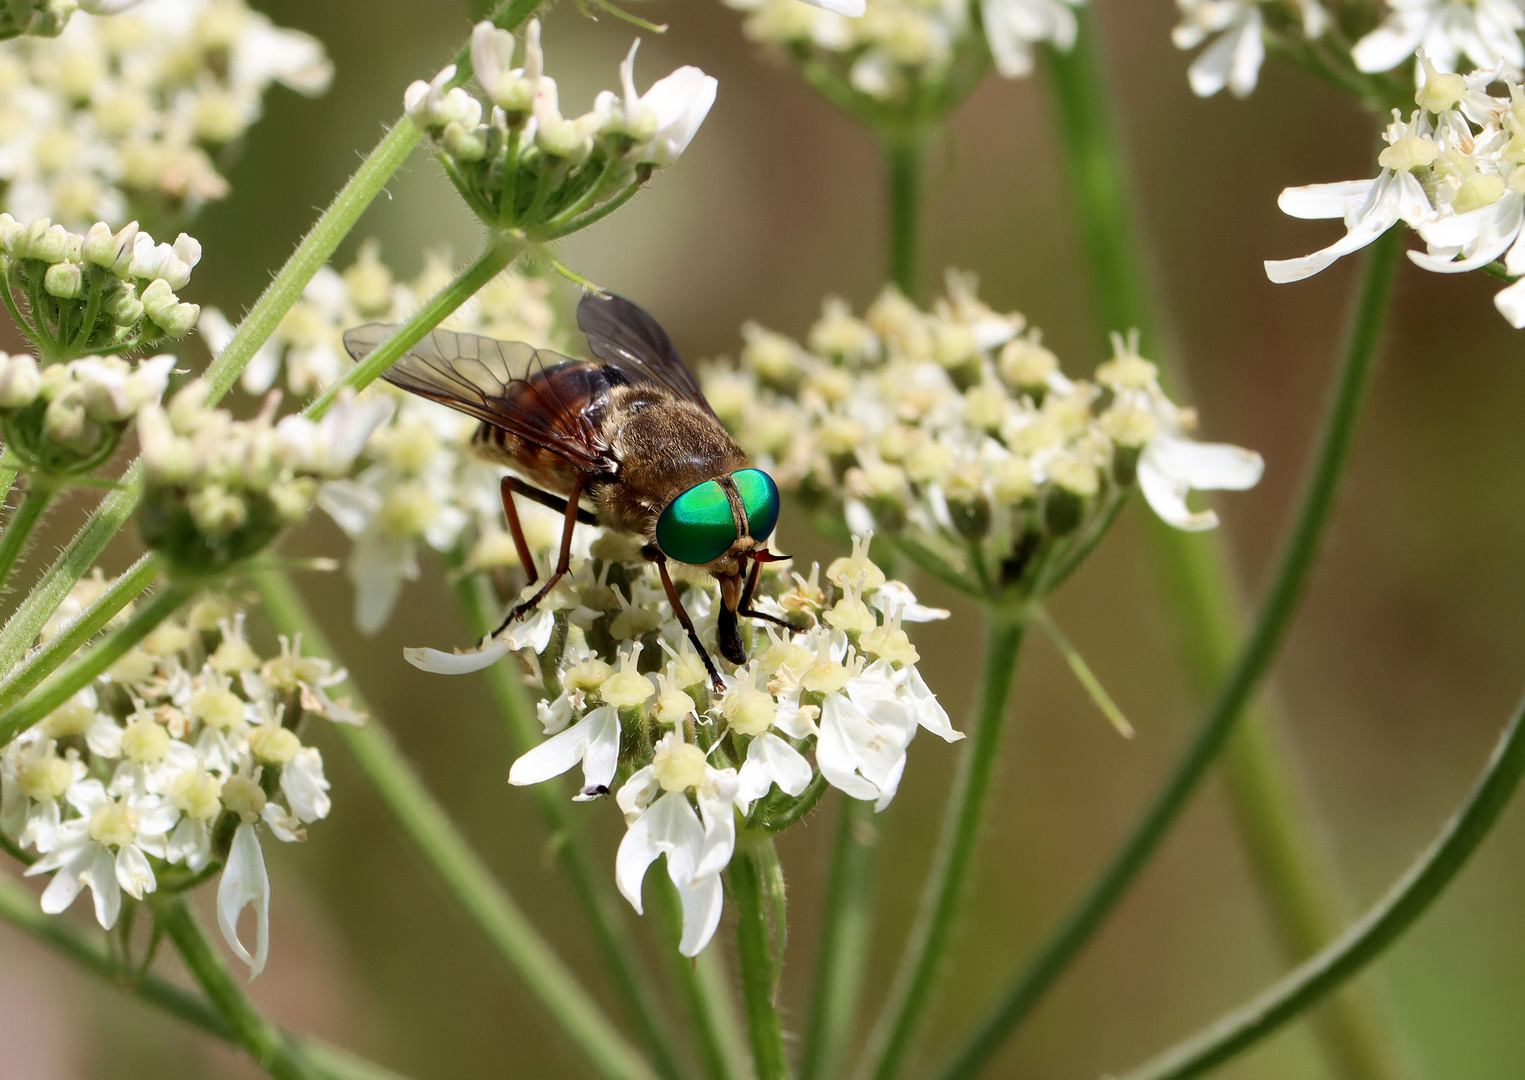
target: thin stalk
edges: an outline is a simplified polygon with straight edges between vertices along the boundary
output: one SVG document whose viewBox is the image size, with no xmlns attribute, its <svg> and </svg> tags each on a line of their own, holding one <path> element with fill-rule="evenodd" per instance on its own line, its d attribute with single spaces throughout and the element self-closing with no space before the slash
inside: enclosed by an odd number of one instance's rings
<svg viewBox="0 0 1525 1080">
<path fill-rule="evenodd" d="M 1494 826 L 1525 773 L 1525 710 L 1522 706 L 1510 722 L 1468 798 L 1430 846 L 1385 896 L 1328 946 L 1246 1004 L 1145 1065 L 1125 1075 L 1124 1080 L 1185 1080 L 1205 1073 L 1259 1042 L 1299 1015 L 1370 963 L 1417 921 L 1450 884 Z"/>
<path fill-rule="evenodd" d="M 476 260 L 337 382 L 333 384 L 304 411 L 312 419 L 320 418 L 344 390 L 359 392 L 380 376 L 437 326 L 503 270 L 524 250 L 525 242 L 500 234 L 491 240 Z"/>
<path fill-rule="evenodd" d="M 208 404 L 215 404 L 230 388 L 320 268 L 325 264 L 423 136 L 421 130 L 404 115 L 392 126 L 320 216 L 238 326 L 226 347 L 213 361 L 204 377 L 212 390 Z M 39 631 L 135 510 L 142 491 L 142 467 L 139 459 L 123 475 L 119 488 L 106 498 L 0 631 L 0 671 L 13 668 Z M 504 0 L 495 6 L 491 18 L 497 26 L 513 31 L 539 7 L 541 0 Z M 456 56 L 458 82 L 471 77 L 469 46 L 463 44 Z M 0 295 L 9 298 L 9 290 L 0 289 Z M 0 479 L 6 465 L 0 459 Z"/>
<path fill-rule="evenodd" d="M 888 257 L 888 276 L 906 297 L 916 301 L 920 294 L 922 186 L 924 136 L 920 131 L 887 133 L 880 136 L 885 164 L 889 246 Z"/>
<path fill-rule="evenodd" d="M 622 999 L 629 1004 L 637 1025 L 659 1072 L 668 1078 L 680 1075 L 682 1071 L 672 1054 L 673 1041 L 670 1025 L 651 989 L 657 984 L 636 948 L 624 913 L 602 874 L 583 830 L 568 817 L 567 808 L 573 805 L 565 785 L 555 779 L 530 787 L 552 836 L 557 839 L 558 861 L 569 877 Z M 522 681 L 505 661 L 486 669 L 489 690 L 517 754 L 523 754 L 543 740 L 533 704 Z M 471 632 L 479 637 L 492 631 L 499 621 L 498 607 L 484 576 L 462 574 L 453 589 Z"/>
<path fill-rule="evenodd" d="M 520 974 L 526 984 L 601 1074 L 613 1080 L 658 1080 L 654 1070 L 608 1019 L 465 841 L 372 713 L 365 726 L 336 725 L 338 731 L 376 788 L 451 893 Z M 288 578 L 278 571 L 265 571 L 253 576 L 269 616 L 279 632 L 294 636 L 300 632 L 307 653 L 333 657 L 333 651 Z M 352 683 L 349 690 L 358 709 L 370 711 Z"/>
<path fill-rule="evenodd" d="M 3 495 L 5 501 L 9 501 L 10 496 L 13 492 L 16 479 L 21 469 L 21 460 L 7 446 L 0 449 L 0 491 Z M 0 287 L 0 294 L 5 291 Z"/>
<path fill-rule="evenodd" d="M 0 710 L 9 708 L 76 653 L 134 599 L 152 584 L 160 569 L 158 561 L 152 554 L 144 554 L 88 607 L 0 682 Z"/>
<path fill-rule="evenodd" d="M 123 625 L 32 694 L 0 715 L 0 746 L 7 744 L 17 735 L 46 716 L 105 671 L 167 618 L 196 592 L 197 585 L 171 579 Z"/>
<path fill-rule="evenodd" d="M 32 532 L 41 519 L 57 491 L 56 486 L 41 476 L 34 474 L 27 492 L 0 536 L 0 587 L 6 583 Z"/>
<path fill-rule="evenodd" d="M 1149 348 L 1160 358 L 1167 388 L 1181 401 L 1187 396 L 1179 361 L 1158 335 L 1158 299 L 1132 206 L 1124 146 L 1113 120 L 1092 12 L 1081 11 L 1081 32 L 1072 52 L 1044 51 L 1055 128 L 1066 161 L 1103 330 L 1140 329 Z M 1241 739 L 1226 754 L 1224 778 L 1242 840 L 1256 870 L 1256 882 L 1283 952 L 1294 962 L 1339 932 L 1344 905 L 1334 866 L 1324 850 L 1322 833 L 1287 778 L 1292 771 L 1273 735 L 1274 719 L 1269 710 L 1246 698 Z M 1195 686 L 1204 701 L 1211 700 L 1230 673 L 1244 637 L 1241 595 L 1224 539 L 1218 533 L 1186 535 L 1153 521 L 1152 535 L 1159 570 L 1172 599 L 1179 640 Z M 1391 1080 L 1407 1072 L 1394 1057 L 1403 1040 L 1369 988 L 1358 987 L 1315 1017 L 1315 1034 L 1335 1071 L 1354 1080 Z M 1378 318 L 1366 324 L 1374 335 L 1381 327 Z"/>
<path fill-rule="evenodd" d="M 734 1001 L 719 948 L 707 948 L 693 960 L 683 956 L 676 950 L 682 934 L 682 916 L 680 899 L 666 872 L 652 874 L 655 886 L 652 892 L 665 930 L 664 951 L 670 959 L 673 978 L 682 996 L 693 1027 L 703 1074 L 713 1080 L 743 1080 L 751 1075 L 750 1064 L 742 1053 L 743 1037 L 734 1012 Z"/>
<path fill-rule="evenodd" d="M 261 1069 L 277 1080 L 316 1080 L 316 1074 L 302 1056 L 300 1050 L 257 1011 L 239 986 L 211 943 L 184 898 L 177 897 L 166 903 L 155 906 L 156 924 L 175 946 L 187 969 L 225 1021 L 236 1043 L 244 1049 Z"/>
<path fill-rule="evenodd" d="M 790 1074 L 785 1053 L 781 1019 L 776 999 L 779 974 L 770 929 L 774 922 L 772 906 L 766 895 L 765 877 L 770 871 L 772 838 L 765 833 L 744 831 L 738 836 L 736 849 L 728 870 L 730 893 L 738 912 L 736 933 L 745 1011 L 757 1080 L 789 1080 Z"/>
<path fill-rule="evenodd" d="M 207 1034 L 228 1043 L 235 1042 L 234 1030 L 206 998 L 152 974 L 127 982 L 118 961 L 104 945 L 102 938 L 65 919 L 41 912 L 34 894 L 10 877 L 0 873 L 0 918 L 88 971 L 141 1000 Z M 287 1035 L 287 1040 L 296 1044 L 317 1074 L 330 1080 L 405 1080 L 398 1074 L 317 1039 Z"/>
<path fill-rule="evenodd" d="M 897 1074 L 926 1013 L 928 1001 L 941 966 L 972 862 L 996 763 L 1025 627 L 1020 612 L 987 605 L 984 655 L 976 709 L 948 802 L 941 833 L 913 927 L 857 1076 L 875 1080 L 887 1080 Z"/>
<path fill-rule="evenodd" d="M 869 947 L 877 854 L 877 834 L 872 803 L 844 797 L 838 803 L 837 831 L 831 860 L 811 1002 L 799 1066 L 799 1080 L 831 1080 L 841 1074 L 841 1065 L 853 1035 Z"/>
<path fill-rule="evenodd" d="M 938 1075 L 940 1080 L 973 1077 L 1073 961 L 1149 861 L 1232 732 L 1275 657 L 1302 596 L 1332 514 L 1360 412 L 1368 389 L 1392 281 L 1402 252 L 1402 232 L 1393 229 L 1375 242 L 1369 252 L 1335 394 L 1326 416 L 1316 457 L 1289 537 L 1249 637 L 1207 717 L 1166 782 L 1092 886 L 998 998 L 995 1005 Z M 1387 1061 L 1358 1056 L 1375 1046 L 1364 1041 L 1367 1019 L 1340 1025 L 1338 1060 L 1358 1059 L 1362 1071 L 1343 1073 L 1349 1076 L 1389 1076 Z M 1260 810 L 1279 819 L 1278 828 L 1293 828 L 1284 806 L 1261 803 Z M 1276 880 L 1277 888 L 1311 887 L 1308 878 Z M 1192 613 L 1211 628 L 1213 610 L 1205 602 Z M 1207 596 L 1205 588 L 1188 595 Z"/>
</svg>

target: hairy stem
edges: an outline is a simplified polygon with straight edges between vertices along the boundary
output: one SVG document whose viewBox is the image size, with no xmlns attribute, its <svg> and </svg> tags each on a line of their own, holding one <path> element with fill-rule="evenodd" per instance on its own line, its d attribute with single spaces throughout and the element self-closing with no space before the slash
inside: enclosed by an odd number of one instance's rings
<svg viewBox="0 0 1525 1080">
<path fill-rule="evenodd" d="M 557 839 L 557 860 L 570 879 L 621 997 L 631 1006 L 638 1027 L 660 1073 L 670 1078 L 682 1072 L 672 1055 L 671 1027 L 650 989 L 657 984 L 635 946 L 627 920 L 612 890 L 608 887 L 583 831 L 570 820 L 566 810 L 573 805 L 566 785 L 555 779 L 530 787 L 552 836 Z M 524 754 L 544 738 L 536 720 L 534 704 L 509 660 L 487 668 L 488 687 L 517 754 Z M 454 591 L 471 632 L 479 636 L 490 633 L 499 622 L 498 605 L 484 576 L 462 574 L 456 581 Z"/>
<path fill-rule="evenodd" d="M 770 930 L 774 920 L 772 906 L 766 895 L 765 880 L 770 871 L 772 838 L 765 833 L 743 832 L 738 836 L 736 849 L 728 871 L 731 897 L 737 908 L 737 945 L 746 1016 L 757 1080 L 789 1080 L 780 1012 L 776 1000 L 779 975 Z"/>
<path fill-rule="evenodd" d="M 1251 632 L 1204 722 L 1164 785 L 1088 891 L 1001 994 L 996 1003 L 937 1076 L 942 1080 L 974 1076 L 1077 956 L 1150 860 L 1247 708 L 1276 655 L 1303 594 L 1331 516 L 1369 385 L 1392 282 L 1402 251 L 1402 232 L 1394 229 L 1375 242 L 1368 256 L 1333 400 L 1325 419 L 1316 456 L 1293 526 Z M 1195 541 L 1202 538 L 1174 534 L 1161 545 L 1189 655 L 1200 679 L 1210 679 L 1222 666 L 1215 656 L 1236 638 L 1232 588 L 1221 554 Z M 1332 1058 L 1359 1063 L 1347 1076 L 1392 1076 L 1390 1060 L 1369 1034 L 1382 1020 L 1374 1005 L 1355 1001 L 1322 1032 Z M 1329 910 L 1331 886 L 1316 868 L 1305 866 L 1298 874 L 1262 879 L 1274 906 L 1303 905 L 1303 910 Z M 1276 792 L 1268 787 L 1260 793 L 1240 791 L 1256 801 L 1262 826 L 1269 817 L 1283 835 L 1307 836 L 1308 828 L 1285 802 L 1270 803 L 1256 796 Z M 1066 73 L 1054 81 L 1076 93 L 1100 93 L 1096 87 L 1076 91 L 1075 63 L 1087 70 L 1085 60 L 1052 55 L 1049 67 Z M 1271 842 L 1252 833 L 1248 838 L 1253 849 Z M 1247 790 L 1243 775 L 1229 774 L 1233 786 Z M 1131 301 L 1114 296 L 1111 306 L 1125 311 Z M 1130 295 L 1142 296 L 1142 284 L 1130 280 Z M 1317 890 L 1310 898 L 1297 890 Z M 1291 847 L 1306 852 L 1307 842 Z"/>
<path fill-rule="evenodd" d="M 799 1080 L 829 1080 L 840 1075 L 842 1063 L 853 1034 L 869 946 L 877 853 L 877 836 L 872 803 L 843 796 L 839 801 L 837 826 L 824 907 L 810 1010 L 800 1057 Z"/>
<path fill-rule="evenodd" d="M 695 959 L 684 957 L 677 951 L 682 933 L 681 901 L 667 873 L 656 873 L 654 897 L 665 931 L 665 951 L 670 958 L 673 977 L 683 998 L 693 1028 L 703 1074 L 711 1080 L 747 1080 L 751 1074 L 750 1064 L 745 1055 L 743 1036 L 735 1011 L 734 998 L 720 950 L 708 947 Z"/>
<path fill-rule="evenodd" d="M 1001 738 L 1025 627 L 1019 612 L 987 605 L 984 655 L 975 712 L 947 806 L 941 833 L 913 927 L 858 1074 L 870 1080 L 889 1080 L 898 1073 L 925 1014 L 959 907 L 972 861 L 1001 745 Z"/>
<path fill-rule="evenodd" d="M 0 715 L 0 746 L 7 744 L 19 734 L 61 705 L 77 692 L 87 686 L 167 618 L 195 593 L 196 585 L 172 579 L 164 584 L 144 607 L 138 610 L 129 621 L 21 702 Z"/>
<path fill-rule="evenodd" d="M 1185 1080 L 1205 1073 L 1259 1042 L 1299 1015 L 1371 962 L 1416 922 L 1451 883 L 1499 819 L 1525 773 L 1525 710 L 1523 706 L 1509 723 L 1471 794 L 1432 844 L 1377 904 L 1328 946 L 1252 1000 L 1149 1063 L 1125 1075 L 1124 1080 Z"/>
<path fill-rule="evenodd" d="M 219 956 L 184 898 L 176 897 L 168 902 L 155 905 L 156 924 L 175 946 L 187 969 L 225 1022 L 236 1043 L 246 1051 L 259 1067 L 276 1080 L 316 1080 L 317 1075 L 298 1048 L 256 1010 Z"/>
<path fill-rule="evenodd" d="M 146 553 L 125 571 L 88 607 L 0 682 L 0 710 L 9 708 L 77 652 L 153 582 L 161 567 L 154 555 Z"/>
<path fill-rule="evenodd" d="M 39 475 L 34 474 L 27 491 L 0 536 L 0 587 L 6 583 L 28 540 L 56 493 L 56 487 Z"/>
<path fill-rule="evenodd" d="M 504 957 L 517 969 L 527 985 L 601 1074 L 613 1080 L 656 1080 L 657 1074 L 605 1015 L 465 841 L 372 713 L 366 726 L 336 725 L 339 733 L 394 814 L 458 902 L 471 915 Z M 307 654 L 334 657 L 332 649 L 287 577 L 276 571 L 264 571 L 254 577 L 268 614 L 278 631 L 292 636 L 301 633 Z M 350 690 L 358 709 L 369 710 L 351 683 Z"/>
<path fill-rule="evenodd" d="M 919 131 L 883 134 L 881 141 L 885 164 L 889 248 L 888 255 L 888 276 L 906 297 L 915 300 L 920 296 L 921 252 L 922 180 L 924 135 Z"/>
<path fill-rule="evenodd" d="M 499 273 L 510 265 L 524 249 L 524 242 L 504 235 L 492 238 L 477 259 L 337 382 L 333 384 L 306 409 L 306 415 L 314 419 L 320 418 L 345 389 L 357 392 L 364 389 Z"/>
</svg>

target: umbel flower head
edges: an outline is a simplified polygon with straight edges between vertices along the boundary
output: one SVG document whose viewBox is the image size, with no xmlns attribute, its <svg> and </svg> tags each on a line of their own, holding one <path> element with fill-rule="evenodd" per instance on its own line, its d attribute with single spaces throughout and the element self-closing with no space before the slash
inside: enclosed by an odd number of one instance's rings
<svg viewBox="0 0 1525 1080">
<path fill-rule="evenodd" d="M 97 222 L 82 236 L 44 218 L 23 222 L 0 212 L 0 246 L 7 305 L 18 326 L 48 364 L 94 353 L 127 352 L 184 336 L 195 327 L 201 308 L 181 301 L 175 291 L 185 288 L 202 253 L 201 244 L 183 232 L 173 244 L 157 243 L 133 221 L 114 233 L 104 222 Z"/>
<path fill-rule="evenodd" d="M 980 0 L 978 23 L 965 0 L 868 0 L 852 12 L 837 3 L 806 7 L 793 0 L 725 0 L 728 6 L 745 12 L 744 32 L 751 40 L 784 46 L 796 62 L 807 64 L 873 103 L 924 111 L 930 106 L 945 111 L 956 105 L 984 69 L 987 48 L 1001 74 L 1010 79 L 1032 73 L 1034 45 L 1046 42 L 1066 50 L 1074 44 L 1078 27 L 1072 8 L 1080 0 Z"/>
<path fill-rule="evenodd" d="M 923 312 L 888 286 L 859 319 L 841 299 L 829 298 L 805 345 L 748 323 L 739 364 L 709 368 L 704 382 L 707 398 L 747 452 L 826 522 L 845 518 L 856 531 L 871 529 L 925 568 L 988 602 L 1019 603 L 1042 596 L 1084 557 L 1135 483 L 1162 519 L 1183 530 L 1212 528 L 1218 520 L 1210 511 L 1191 511 L 1185 501 L 1190 490 L 1251 488 L 1263 470 L 1259 455 L 1231 446 L 1195 442 L 1196 413 L 1175 406 L 1161 390 L 1155 366 L 1138 355 L 1136 338 L 1114 338 L 1115 358 L 1099 367 L 1092 381 L 1070 379 L 1022 315 L 997 313 L 977 299 L 973 277 L 949 272 L 948 295 Z"/>
<path fill-rule="evenodd" d="M 321 43 L 307 34 L 278 28 L 242 0 L 96 0 L 85 3 L 56 39 L 25 38 L 0 57 L 0 176 L 6 184 L 3 207 L 22 219 L 47 216 L 76 228 L 101 218 L 116 227 L 132 216 L 156 221 L 187 218 L 207 202 L 225 198 L 229 186 L 222 173 L 248 128 L 260 117 L 264 93 L 276 82 L 309 96 L 323 93 L 333 72 Z"/>
<path fill-rule="evenodd" d="M 620 68 L 621 92 L 599 92 L 589 113 L 574 117 L 563 116 L 556 81 L 546 73 L 538 19 L 526 27 L 522 67 L 512 66 L 518 49 L 515 37 L 485 21 L 475 26 L 470 51 L 476 76 L 487 96 L 489 108 L 462 87 L 454 86 L 455 66 L 446 67 L 431 82 L 415 81 L 405 93 L 405 105 L 414 122 L 430 134 L 448 175 L 469 206 L 488 225 L 521 230 L 533 240 L 548 240 L 567 235 L 606 215 L 633 195 L 655 171 L 676 161 L 696 134 L 715 99 L 718 82 L 695 67 L 682 67 L 641 94 L 635 89 L 634 68 L 638 39 Z"/>
<path fill-rule="evenodd" d="M 227 597 L 210 594 L 194 603 L 183 617 L 162 624 L 93 683 L 0 751 L 0 831 L 12 845 L 40 856 L 26 873 L 53 876 L 40 900 L 45 913 L 60 914 L 88 887 L 98 922 L 108 930 L 119 921 L 124 894 L 137 900 L 154 891 L 180 891 L 218 872 L 218 924 L 229 946 L 258 975 L 269 953 L 269 886 L 260 837 L 304 841 L 307 825 L 328 816 L 331 804 L 320 751 L 304 743 L 308 716 L 357 724 L 362 718 L 325 691 L 345 676 L 323 660 L 301 656 L 300 643 L 281 639 L 280 655 L 262 659 L 244 636 L 244 613 Z M 252 904 L 257 924 L 252 951 L 237 935 L 238 915 Z M 96 591 L 106 583 L 87 579 L 76 587 Z"/>
<path fill-rule="evenodd" d="M 139 515 L 139 530 L 146 545 L 162 553 L 177 571 L 195 574 L 220 571 L 263 550 L 283 527 L 307 516 L 322 481 L 337 479 L 348 472 L 372 431 L 392 413 L 391 402 L 378 396 L 361 402 L 351 396 L 341 398 L 319 423 L 295 414 L 271 423 L 280 395 L 272 394 L 255 420 L 235 421 L 229 412 L 206 407 L 207 385 L 198 381 L 181 390 L 165 408 L 153 403 L 139 412 L 137 423 L 145 467 L 145 492 Z"/>
<path fill-rule="evenodd" d="M 1326 248 L 1301 258 L 1266 261 L 1266 271 L 1272 282 L 1294 282 L 1317 273 L 1341 257 L 1362 248 L 1400 222 L 1417 231 L 1429 250 L 1408 253 L 1415 265 L 1442 274 L 1490 268 L 1516 280 L 1525 275 L 1525 244 L 1520 243 L 1525 215 L 1525 92 L 1512 78 L 1502 79 L 1504 94 L 1487 92 L 1500 81 L 1495 70 L 1459 75 L 1440 70 L 1420 52 L 1421 82 L 1414 99 L 1419 106 L 1406 120 L 1395 110 L 1385 136 L 1388 146 L 1377 155 L 1377 178 L 1284 189 L 1278 202 L 1283 211 L 1296 218 L 1343 218 L 1347 234 Z M 1516 282 L 1495 295 L 1496 306 L 1515 328 L 1525 328 L 1525 287 Z"/>
<path fill-rule="evenodd" d="M 547 739 L 513 763 L 509 783 L 528 786 L 579 769 L 579 801 L 594 800 L 612 791 L 629 827 L 616 857 L 616 883 L 638 912 L 642 910 L 642 879 L 660 855 L 683 903 L 682 954 L 693 957 L 709 943 L 721 915 L 722 875 L 732 856 L 738 823 L 775 830 L 798 818 L 829 785 L 882 810 L 893 799 L 906 764 L 907 748 L 921 727 L 950 742 L 961 739 L 917 669 L 918 654 L 904 630 L 907 623 L 947 617 L 947 612 L 923 607 L 905 585 L 889 579 L 866 555 L 866 539 L 855 540 L 851 554 L 806 575 L 788 572 L 782 562 L 765 563 L 756 607 L 789 626 L 754 624 L 747 629 L 750 661 L 741 667 L 725 662 L 715 648 L 716 601 L 707 585 L 684 585 L 683 602 L 702 641 L 723 666 L 724 692 L 715 692 L 702 662 L 668 603 L 659 576 L 628 539 L 605 532 L 575 554 L 570 574 L 531 617 L 473 653 L 454 655 L 428 649 L 408 649 L 408 660 L 424 670 L 449 674 L 477 670 L 514 653 L 546 695 L 537 708 Z M 538 556 L 554 557 L 547 537 Z"/>
</svg>

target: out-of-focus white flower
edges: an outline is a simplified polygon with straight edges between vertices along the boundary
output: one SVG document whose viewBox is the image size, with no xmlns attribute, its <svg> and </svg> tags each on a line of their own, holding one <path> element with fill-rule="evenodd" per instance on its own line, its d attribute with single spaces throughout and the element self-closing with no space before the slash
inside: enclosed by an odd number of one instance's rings
<svg viewBox="0 0 1525 1080">
<path fill-rule="evenodd" d="M 1365 72 L 1387 72 L 1423 50 L 1440 70 L 1455 72 L 1463 59 L 1481 70 L 1503 69 L 1518 75 L 1525 66 L 1525 51 L 1518 36 L 1525 27 L 1525 12 L 1516 0 L 1387 0 L 1389 12 L 1383 23 L 1356 43 L 1351 53 L 1358 69 Z"/>
<path fill-rule="evenodd" d="M 1078 23 L 1072 9 L 1084 0 L 981 0 L 982 20 L 986 38 L 1000 74 L 1007 78 L 1025 77 L 1033 71 L 1033 46 L 1047 42 L 1063 52 L 1073 48 L 1078 31 Z"/>
</svg>

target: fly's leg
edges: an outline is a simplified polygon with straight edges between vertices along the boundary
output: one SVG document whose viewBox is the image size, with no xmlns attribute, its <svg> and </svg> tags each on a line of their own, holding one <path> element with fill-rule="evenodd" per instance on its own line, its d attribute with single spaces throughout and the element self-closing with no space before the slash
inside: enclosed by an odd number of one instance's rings
<svg viewBox="0 0 1525 1080">
<path fill-rule="evenodd" d="M 527 577 L 526 585 L 533 585 L 538 579 L 538 572 L 523 531 L 514 500 L 515 485 L 512 477 L 504 476 L 501 483 L 501 496 L 507 521 L 516 550 Z"/>
<path fill-rule="evenodd" d="M 584 480 L 579 476 L 574 483 L 567 499 L 563 533 L 557 567 L 544 584 L 530 599 L 514 607 L 491 636 L 496 637 L 513 621 L 535 608 L 566 574 L 569 568 L 573 535 L 579 519 L 579 499 Z"/>
<path fill-rule="evenodd" d="M 738 615 L 753 618 L 774 624 L 791 631 L 797 631 L 801 629 L 785 619 L 756 610 L 751 605 L 759 581 L 762 561 L 754 559 L 738 608 Z"/>
<path fill-rule="evenodd" d="M 706 649 L 698 637 L 690 617 L 683 606 L 669 574 L 666 563 L 666 559 L 658 554 L 651 560 L 656 562 L 669 603 L 702 660 L 709 675 L 716 693 L 721 694 L 725 693 L 725 686 Z"/>
<path fill-rule="evenodd" d="M 505 491 L 509 490 L 547 507 L 558 513 L 566 513 L 569 505 L 567 500 L 535 487 L 512 475 L 506 475 L 502 482 Z M 599 524 L 595 515 L 579 506 L 576 512 L 578 521 L 590 525 Z"/>
</svg>

